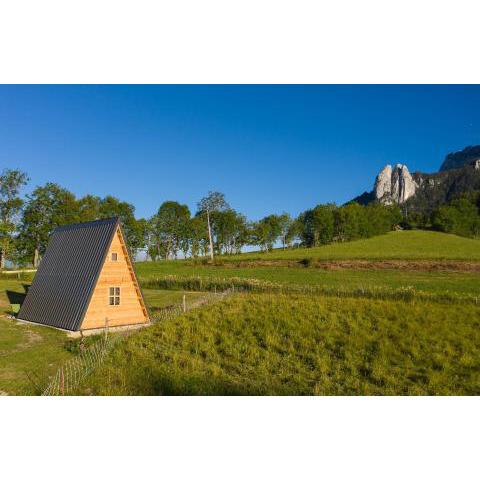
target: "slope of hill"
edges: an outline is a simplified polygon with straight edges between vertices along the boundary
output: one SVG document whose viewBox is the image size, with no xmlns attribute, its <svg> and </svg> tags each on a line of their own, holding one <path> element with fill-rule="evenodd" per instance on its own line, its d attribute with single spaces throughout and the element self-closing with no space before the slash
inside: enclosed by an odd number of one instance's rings
<svg viewBox="0 0 480 480">
<path fill-rule="evenodd" d="M 144 287 L 177 290 L 222 290 L 235 285 L 240 288 L 256 288 L 266 284 L 301 287 L 302 286 L 352 292 L 364 289 L 412 289 L 432 295 L 450 294 L 464 296 L 477 296 L 480 291 L 480 241 L 429 231 L 401 231 L 365 240 L 308 249 L 278 250 L 267 254 L 253 253 L 217 258 L 215 265 L 188 260 L 145 262 L 137 263 L 137 271 Z M 308 266 L 321 268 L 304 268 Z"/>
<path fill-rule="evenodd" d="M 471 239 L 433 231 L 411 230 L 407 231 L 398 231 L 366 239 L 342 243 L 335 243 L 319 247 L 282 250 L 278 249 L 268 253 L 257 252 L 231 256 L 221 257 L 225 261 L 254 260 L 295 260 L 300 261 L 306 258 L 322 260 L 352 260 L 356 259 L 371 260 L 451 260 L 480 261 L 480 240 Z"/>
<path fill-rule="evenodd" d="M 326 298 L 318 295 L 236 294 L 225 302 L 206 309 L 196 310 L 168 321 L 162 321 L 129 337 L 125 342 L 118 344 L 106 361 L 87 381 L 77 393 L 101 395 L 405 395 L 479 395 L 480 311 L 475 305 L 449 305 L 419 302 L 384 301 L 346 298 Z"/>
</svg>

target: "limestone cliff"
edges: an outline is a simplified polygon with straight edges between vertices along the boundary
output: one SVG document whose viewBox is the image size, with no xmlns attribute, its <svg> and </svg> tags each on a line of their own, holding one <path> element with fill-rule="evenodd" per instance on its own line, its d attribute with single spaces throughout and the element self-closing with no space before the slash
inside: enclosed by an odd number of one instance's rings
<svg viewBox="0 0 480 480">
<path fill-rule="evenodd" d="M 375 199 L 385 204 L 401 204 L 414 195 L 418 186 L 408 170 L 407 165 L 397 164 L 392 171 L 391 165 L 386 165 L 376 178 L 374 189 L 374 193 Z"/>
<path fill-rule="evenodd" d="M 373 191 L 366 192 L 352 200 L 364 205 L 376 201 L 389 205 L 395 204 L 402 205 L 410 212 L 415 211 L 427 213 L 431 212 L 436 208 L 465 193 L 476 191 L 480 191 L 480 159 L 475 159 L 463 166 L 434 173 L 426 173 L 416 172 L 411 175 L 406 165 L 398 164 L 392 169 L 391 165 L 386 165 L 377 176 L 375 182 Z"/>
</svg>

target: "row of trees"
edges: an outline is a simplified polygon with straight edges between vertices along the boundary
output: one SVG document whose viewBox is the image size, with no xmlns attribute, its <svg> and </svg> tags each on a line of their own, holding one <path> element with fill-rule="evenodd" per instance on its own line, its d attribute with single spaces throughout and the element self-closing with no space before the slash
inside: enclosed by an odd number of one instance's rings
<svg viewBox="0 0 480 480">
<path fill-rule="evenodd" d="M 474 192 L 453 200 L 447 205 L 439 207 L 432 215 L 432 224 L 435 229 L 441 231 L 469 237 L 480 237 L 480 192 Z"/>
<path fill-rule="evenodd" d="M 386 206 L 379 203 L 372 203 L 366 206 L 362 206 L 357 203 L 350 203 L 340 207 L 333 204 L 320 205 L 301 214 L 297 220 L 299 224 L 296 228 L 303 245 L 310 247 L 326 244 L 336 241 L 349 241 L 381 234 L 388 232 L 401 222 L 402 216 L 400 209 L 396 206 Z"/>
<path fill-rule="evenodd" d="M 446 204 L 440 206 L 432 210 L 407 209 L 407 205 L 403 206 L 403 219 L 400 226 L 409 229 L 431 229 L 443 232 L 456 234 L 461 236 L 479 238 L 480 236 L 480 191 L 471 191 L 459 195 Z"/>
<path fill-rule="evenodd" d="M 148 254 L 152 259 L 163 258 L 176 258 L 179 253 L 186 257 L 190 256 L 195 258 L 201 256 L 227 254 L 240 253 L 245 246 L 256 246 L 264 251 L 271 250 L 280 238 L 284 246 L 292 243 L 294 239 L 288 232 L 293 222 L 287 214 L 277 215 L 270 215 L 257 222 L 248 222 L 245 216 L 235 210 L 227 203 L 223 194 L 219 192 L 211 192 L 197 204 L 197 212 L 193 216 L 187 206 L 174 201 L 167 201 L 162 204 L 157 213 L 148 221 L 147 250 Z"/>
<path fill-rule="evenodd" d="M 31 194 L 24 199 L 20 196 L 21 190 L 28 182 L 28 178 L 25 173 L 14 170 L 5 170 L 0 177 L 0 257 L 1 268 L 5 268 L 5 261 L 9 259 L 17 264 L 31 264 L 37 266 L 41 257 L 45 250 L 51 233 L 57 226 L 117 216 L 121 218 L 128 244 L 133 251 L 144 248 L 147 223 L 144 219 L 136 220 L 134 214 L 134 207 L 127 202 L 123 202 L 112 196 L 102 198 L 90 195 L 77 199 L 74 194 L 54 183 L 49 183 L 35 188 Z"/>
<path fill-rule="evenodd" d="M 335 241 L 346 241 L 384 233 L 402 220 L 398 208 L 372 204 L 365 207 L 354 203 L 339 207 L 332 204 L 320 205 L 304 212 L 295 219 L 286 214 L 266 216 L 258 221 L 252 222 L 231 207 L 221 192 L 211 192 L 198 202 L 196 212 L 192 213 L 188 207 L 175 201 L 163 202 L 154 216 L 148 219 L 136 219 L 134 206 L 111 196 L 102 198 L 91 195 L 78 198 L 71 192 L 54 183 L 48 183 L 35 189 L 23 199 L 22 190 L 29 180 L 25 173 L 15 170 L 5 170 L 0 176 L 0 251 L 1 267 L 5 268 L 5 260 L 9 259 L 17 264 L 32 264 L 36 267 L 45 250 L 51 233 L 57 226 L 117 216 L 121 218 L 128 244 L 134 254 L 143 249 L 151 259 L 173 259 L 180 255 L 193 258 L 210 255 L 239 253 L 245 246 L 253 246 L 265 252 L 280 244 L 285 248 L 294 245 L 314 246 Z"/>
</svg>

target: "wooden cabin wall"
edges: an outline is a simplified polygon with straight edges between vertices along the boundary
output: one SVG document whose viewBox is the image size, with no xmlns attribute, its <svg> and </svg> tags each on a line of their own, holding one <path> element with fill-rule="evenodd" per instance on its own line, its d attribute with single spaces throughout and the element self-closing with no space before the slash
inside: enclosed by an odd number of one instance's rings
<svg viewBox="0 0 480 480">
<path fill-rule="evenodd" d="M 145 323 L 149 320 L 138 290 L 135 287 L 135 277 L 129 267 L 126 250 L 120 230 L 117 230 L 112 242 L 81 327 L 82 330 L 105 327 L 107 317 L 109 327 Z M 109 287 L 121 287 L 120 305 L 109 306 Z M 117 261 L 110 260 L 113 252 L 117 253 Z"/>
</svg>

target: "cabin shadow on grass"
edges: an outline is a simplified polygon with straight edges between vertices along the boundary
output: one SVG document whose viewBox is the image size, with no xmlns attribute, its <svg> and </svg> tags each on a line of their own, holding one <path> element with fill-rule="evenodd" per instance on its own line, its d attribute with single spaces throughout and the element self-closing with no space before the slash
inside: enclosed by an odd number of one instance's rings
<svg viewBox="0 0 480 480">
<path fill-rule="evenodd" d="M 18 312 L 24 301 L 27 295 L 30 285 L 26 284 L 23 284 L 24 292 L 13 291 L 11 290 L 6 290 L 6 295 L 11 308 L 11 312 L 16 316 L 18 315 Z"/>
</svg>

